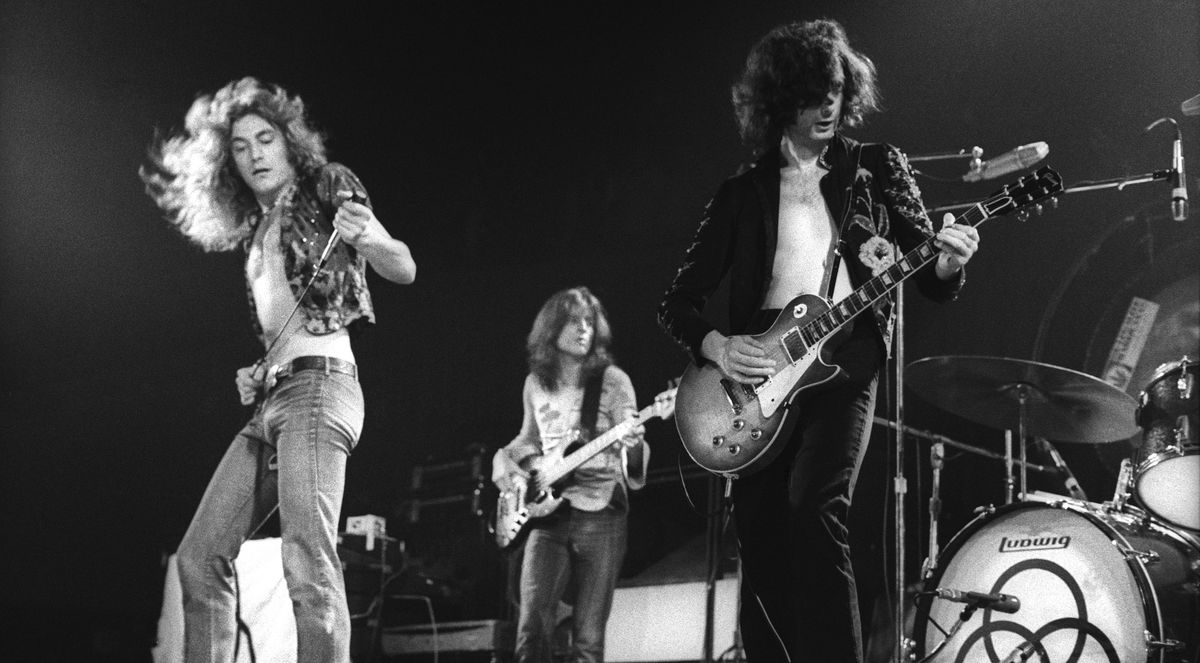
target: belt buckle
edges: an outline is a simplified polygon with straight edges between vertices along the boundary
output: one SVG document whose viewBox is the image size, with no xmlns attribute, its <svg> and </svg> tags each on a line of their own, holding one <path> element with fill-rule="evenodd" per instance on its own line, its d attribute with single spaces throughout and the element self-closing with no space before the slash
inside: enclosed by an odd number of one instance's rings
<svg viewBox="0 0 1200 663">
<path fill-rule="evenodd" d="M 269 392 L 278 383 L 278 374 L 283 367 L 281 364 L 274 364 L 269 367 L 265 376 L 264 377 L 264 391 Z"/>
</svg>

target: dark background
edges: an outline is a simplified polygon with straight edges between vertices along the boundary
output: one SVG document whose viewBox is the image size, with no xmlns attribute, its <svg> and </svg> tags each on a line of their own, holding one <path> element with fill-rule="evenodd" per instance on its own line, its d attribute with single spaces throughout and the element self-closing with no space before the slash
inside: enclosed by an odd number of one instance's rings
<svg viewBox="0 0 1200 663">
<path fill-rule="evenodd" d="M 895 143 L 913 155 L 982 146 L 986 157 L 1041 139 L 1068 184 L 1170 167 L 1170 128 L 1142 131 L 1156 117 L 1178 118 L 1192 163 L 1200 158 L 1200 122 L 1180 114 L 1180 101 L 1200 93 L 1200 10 L 1194 1 L 1066 1 L 652 3 L 403 2 L 386 11 L 355 4 L 81 3 L 8 0 L 0 8 L 0 349 L 0 531 L 4 531 L 3 640 L 49 660 L 147 660 L 162 596 L 162 558 L 174 548 L 226 443 L 248 414 L 236 401 L 233 372 L 258 357 L 245 306 L 239 255 L 202 253 L 182 240 L 144 196 L 136 172 L 155 130 L 176 130 L 194 96 L 252 74 L 300 93 L 328 140 L 330 155 L 361 175 L 386 226 L 410 245 L 420 268 L 416 284 L 400 288 L 372 276 L 379 324 L 355 340 L 369 410 L 363 438 L 350 462 L 343 514 L 388 516 L 390 532 L 422 542 L 399 518 L 411 471 L 423 462 L 464 458 L 470 445 L 500 446 L 519 429 L 524 337 L 540 303 L 555 290 L 586 283 L 607 303 L 615 331 L 617 357 L 646 401 L 687 361 L 657 328 L 653 311 L 713 190 L 749 156 L 737 139 L 727 94 L 753 41 L 779 22 L 825 16 L 836 17 L 878 66 L 886 110 L 851 135 Z M 1170 221 L 1165 183 L 1065 196 L 1058 208 L 1021 225 L 1010 217 L 989 223 L 961 300 L 943 308 L 909 296 L 904 338 L 907 359 L 958 353 L 1031 359 L 1098 373 L 1131 292 L 1160 288 L 1197 272 L 1194 254 L 1200 211 L 1183 224 Z M 658 482 L 635 498 L 630 579 L 701 535 L 705 522 L 671 474 L 691 470 L 671 424 L 650 425 Z M 869 610 L 885 582 L 890 442 L 878 428 L 862 477 L 854 513 L 861 588 Z M 942 542 L 968 522 L 975 505 L 1002 502 L 1002 467 L 995 461 L 952 451 L 943 480 Z M 999 452 L 1001 433 L 939 410 L 907 393 L 908 424 Z M 1007 180 L 964 185 L 964 161 L 919 163 L 928 205 L 983 198 Z M 910 439 L 910 574 L 924 555 L 927 443 Z M 1111 498 L 1115 452 L 1065 443 L 1061 448 L 1095 502 Z M 462 549 L 491 558 L 458 513 Z M 692 480 L 692 498 L 703 505 L 705 482 Z"/>
</svg>

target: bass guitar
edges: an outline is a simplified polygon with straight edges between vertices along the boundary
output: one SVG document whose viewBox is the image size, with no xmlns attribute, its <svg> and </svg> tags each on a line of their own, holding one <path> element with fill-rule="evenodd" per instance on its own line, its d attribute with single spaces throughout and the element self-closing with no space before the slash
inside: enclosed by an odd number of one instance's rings
<svg viewBox="0 0 1200 663">
<path fill-rule="evenodd" d="M 776 374 L 756 384 L 738 383 L 724 376 L 713 363 L 689 364 L 679 383 L 677 428 L 685 448 L 696 464 L 717 475 L 732 478 L 748 475 L 766 466 L 781 450 L 775 443 L 791 410 L 799 406 L 804 396 L 846 378 L 843 369 L 827 361 L 838 342 L 847 322 L 936 258 L 939 252 L 931 237 L 904 255 L 835 305 L 818 296 L 805 294 L 790 300 L 768 330 L 755 336 L 767 349 L 767 355 L 782 367 Z M 993 217 L 1022 209 L 1063 191 L 1062 179 L 1054 169 L 1044 167 L 1010 185 L 956 217 L 953 222 L 976 226 Z"/>
<path fill-rule="evenodd" d="M 498 498 L 493 529 L 496 543 L 504 550 L 514 547 L 523 534 L 529 522 L 553 513 L 564 501 L 557 489 L 557 484 L 582 464 L 627 435 L 639 424 L 653 418 L 669 419 L 675 410 L 676 380 L 672 380 L 669 388 L 656 396 L 654 403 L 640 410 L 637 414 L 626 419 L 590 441 L 581 445 L 560 444 L 543 455 L 532 457 L 523 463 L 529 472 L 529 477 L 516 477 L 512 489 L 502 491 Z"/>
</svg>

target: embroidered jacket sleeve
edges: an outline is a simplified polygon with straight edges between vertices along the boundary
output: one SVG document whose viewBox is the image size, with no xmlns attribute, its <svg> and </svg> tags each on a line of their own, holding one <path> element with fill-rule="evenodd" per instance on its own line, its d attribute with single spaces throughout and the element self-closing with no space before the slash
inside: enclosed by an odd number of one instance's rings
<svg viewBox="0 0 1200 663">
<path fill-rule="evenodd" d="M 354 173 L 341 164 L 328 163 L 313 174 L 302 178 L 295 196 L 284 211 L 281 221 L 280 241 L 285 263 L 285 274 L 293 295 L 297 298 L 312 277 L 333 231 L 333 220 L 340 202 L 337 191 L 356 191 L 366 198 L 366 206 L 371 205 L 364 186 Z M 299 312 L 307 332 L 317 335 L 328 334 L 344 328 L 352 329 L 375 322 L 372 302 L 366 279 L 366 259 L 346 243 L 338 241 L 302 301 Z M 253 297 L 248 287 L 252 317 L 257 335 L 262 337 Z"/>
<path fill-rule="evenodd" d="M 893 145 L 877 145 L 882 154 L 876 162 L 877 180 L 881 189 L 892 236 L 901 250 L 907 252 L 937 233 L 927 214 L 911 166 L 902 152 Z M 935 260 L 913 276 L 917 288 L 926 297 L 938 303 L 955 300 L 965 280 L 965 268 L 959 271 L 957 276 L 949 280 L 939 279 L 935 271 Z"/>
<path fill-rule="evenodd" d="M 691 354 L 694 362 L 701 366 L 705 361 L 701 353 L 702 341 L 707 334 L 716 328 L 701 315 L 705 304 L 720 283 L 732 263 L 734 248 L 734 223 L 738 216 L 742 200 L 733 189 L 740 184 L 731 179 L 724 182 L 706 206 L 703 217 L 685 254 L 682 264 L 658 308 L 658 320 L 661 327 Z"/>
</svg>

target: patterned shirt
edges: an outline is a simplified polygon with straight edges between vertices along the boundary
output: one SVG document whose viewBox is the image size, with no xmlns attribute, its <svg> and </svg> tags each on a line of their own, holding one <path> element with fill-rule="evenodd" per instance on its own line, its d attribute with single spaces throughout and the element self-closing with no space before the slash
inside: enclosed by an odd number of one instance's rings
<svg viewBox="0 0 1200 663">
<path fill-rule="evenodd" d="M 295 195 L 281 202 L 280 249 L 284 255 L 285 275 L 294 297 L 298 297 L 310 279 L 333 231 L 333 219 L 340 201 L 335 194 L 340 191 L 354 191 L 366 198 L 366 191 L 359 179 L 344 165 L 329 162 L 310 175 L 299 177 Z M 366 259 L 345 242 L 338 242 L 302 302 L 298 314 L 303 316 L 303 326 L 310 334 L 321 335 L 374 323 L 375 317 L 366 279 Z M 247 292 L 252 322 L 256 334 L 264 343 L 268 342 L 259 321 L 251 284 L 247 280 Z M 262 212 L 254 212 L 249 220 L 253 228 L 262 220 Z M 242 245 L 248 259 L 253 234 Z M 364 204 L 371 206 L 368 198 Z"/>
</svg>

